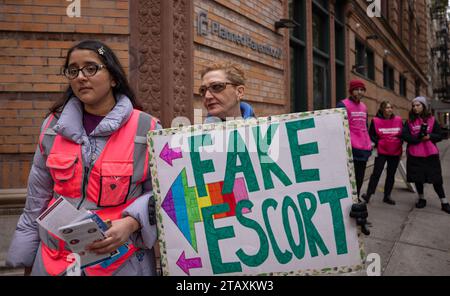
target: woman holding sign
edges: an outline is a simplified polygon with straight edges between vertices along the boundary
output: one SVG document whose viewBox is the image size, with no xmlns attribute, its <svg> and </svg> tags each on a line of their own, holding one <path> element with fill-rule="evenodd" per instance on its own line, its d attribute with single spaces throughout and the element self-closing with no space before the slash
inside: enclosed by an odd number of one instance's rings
<svg viewBox="0 0 450 296">
<path fill-rule="evenodd" d="M 424 208 L 426 205 L 426 200 L 424 197 L 424 183 L 432 183 L 435 191 L 439 197 L 441 202 L 441 209 L 445 212 L 450 214 L 450 206 L 445 194 L 443 187 L 443 181 L 438 148 L 437 149 L 436 143 L 442 140 L 440 128 L 438 123 L 428 110 L 428 104 L 425 97 L 419 96 L 412 100 L 412 107 L 409 113 L 409 118 L 404 124 L 402 137 L 408 143 L 407 150 L 407 181 L 415 183 L 419 198 L 415 208 Z"/>
<path fill-rule="evenodd" d="M 62 197 L 78 209 L 83 209 L 94 211 L 103 221 L 112 220 L 112 226 L 106 231 L 104 240 L 89 245 L 86 251 L 101 254 L 110 254 L 119 249 L 123 250 L 106 261 L 86 267 L 81 271 L 83 275 L 155 275 L 155 260 L 152 248 L 156 240 L 156 228 L 149 214 L 152 197 L 151 177 L 147 159 L 148 155 L 146 135 L 149 130 L 159 128 L 159 124 L 156 119 L 141 111 L 141 107 L 128 83 L 123 69 L 117 57 L 105 43 L 88 39 L 70 48 L 67 54 L 63 71 L 68 80 L 68 87 L 63 97 L 51 107 L 50 114 L 43 123 L 28 182 L 28 194 L 24 212 L 20 218 L 8 253 L 7 264 L 14 267 L 23 267 L 33 275 L 65 275 L 74 257 L 67 243 L 56 233 L 52 233 L 37 224 L 38 217 L 47 209 L 46 214 L 60 204 Z M 83 263 L 83 254 L 78 254 Z"/>
<path fill-rule="evenodd" d="M 244 73 L 238 65 L 230 63 L 217 63 L 207 67 L 201 71 L 201 75 L 202 83 L 199 89 L 199 94 L 203 99 L 203 103 L 208 113 L 205 123 L 218 122 L 242 118 L 245 119 L 255 117 L 254 111 L 250 105 L 242 101 L 245 91 L 245 83 L 246 79 Z"/>
<path fill-rule="evenodd" d="M 353 158 L 357 191 L 358 198 L 359 198 L 361 189 L 364 179 L 365 171 L 368 159 L 370 158 L 372 148 L 367 126 L 368 126 L 368 117 L 366 105 L 361 101 L 364 96 L 366 89 L 364 82 L 360 80 L 350 80 L 349 89 L 350 96 L 337 104 L 337 108 L 346 108 L 348 117 Z"/>
<path fill-rule="evenodd" d="M 372 194 L 374 194 L 382 172 L 387 161 L 387 172 L 384 189 L 384 195 L 383 202 L 393 205 L 395 205 L 395 201 L 391 199 L 390 195 L 395 181 L 395 175 L 400 159 L 402 152 L 402 143 L 401 136 L 403 123 L 401 117 L 393 114 L 393 109 L 391 103 L 388 101 L 383 101 L 380 106 L 375 118 L 372 119 L 369 131 L 372 142 L 374 142 L 377 149 L 378 154 L 375 159 L 373 172 L 370 178 L 369 184 L 367 189 L 367 193 L 362 195 L 362 198 L 368 203 Z"/>
<path fill-rule="evenodd" d="M 199 89 L 199 93 L 204 100 L 204 105 L 208 112 L 208 116 L 204 123 L 220 122 L 229 119 L 243 118 L 246 119 L 256 117 L 250 105 L 240 101 L 244 98 L 245 84 L 245 75 L 238 65 L 229 63 L 218 63 L 207 67 L 200 72 L 202 83 Z M 366 204 L 363 202 L 353 205 L 350 214 L 351 217 L 356 219 L 358 225 L 360 225 L 363 233 L 369 236 L 370 232 L 366 226 L 368 214 Z"/>
</svg>

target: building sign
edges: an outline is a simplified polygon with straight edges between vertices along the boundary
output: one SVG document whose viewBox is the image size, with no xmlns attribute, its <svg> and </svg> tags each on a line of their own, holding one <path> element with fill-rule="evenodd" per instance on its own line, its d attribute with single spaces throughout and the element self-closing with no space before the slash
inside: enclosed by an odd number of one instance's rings
<svg viewBox="0 0 450 296">
<path fill-rule="evenodd" d="M 355 221 L 349 217 L 351 206 L 356 199 L 356 189 L 351 162 L 351 147 L 345 109 L 331 109 L 314 112 L 292 114 L 255 119 L 168 129 L 150 132 L 148 139 L 150 147 L 150 164 L 157 207 L 157 220 L 163 275 L 211 275 L 316 274 L 352 271 L 361 269 L 364 253 L 359 240 Z"/>
<path fill-rule="evenodd" d="M 253 50 L 263 54 L 265 54 L 277 59 L 280 59 L 282 54 L 282 49 L 273 47 L 267 44 L 262 44 L 258 43 L 251 38 L 251 36 L 234 32 L 216 21 L 212 21 L 208 20 L 208 16 L 207 12 L 200 12 L 197 16 L 197 34 L 201 36 L 207 36 L 210 34 L 217 36 L 222 39 L 232 42 L 238 45 L 250 48 Z"/>
</svg>

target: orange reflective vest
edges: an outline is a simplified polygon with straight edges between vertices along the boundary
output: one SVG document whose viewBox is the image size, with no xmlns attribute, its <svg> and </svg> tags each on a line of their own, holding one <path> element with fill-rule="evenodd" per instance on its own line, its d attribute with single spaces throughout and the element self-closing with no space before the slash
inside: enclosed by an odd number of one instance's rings
<svg viewBox="0 0 450 296">
<path fill-rule="evenodd" d="M 49 120 L 40 137 L 39 145 L 43 154 L 47 156 L 46 164 L 54 182 L 54 196 L 47 207 L 50 207 L 59 196 L 63 196 L 74 205 L 94 211 L 104 220 L 110 219 L 111 221 L 122 218 L 122 212 L 143 192 L 136 190 L 147 179 L 148 165 L 148 152 L 146 142 L 146 135 L 148 131 L 156 128 L 157 120 L 145 113 L 134 109 L 132 115 L 126 123 L 110 136 L 106 143 L 104 148 L 92 167 L 88 164 L 84 164 L 81 152 L 81 145 L 54 133 L 51 128 L 56 124 L 57 120 L 53 115 Z M 62 240 L 55 235 L 40 228 L 42 259 L 45 269 L 49 275 L 63 275 L 73 260 L 67 257 L 71 252 Z M 110 265 L 98 264 L 84 268 L 86 275 L 111 275 L 138 249 L 129 243 L 128 251 L 113 260 Z"/>
</svg>

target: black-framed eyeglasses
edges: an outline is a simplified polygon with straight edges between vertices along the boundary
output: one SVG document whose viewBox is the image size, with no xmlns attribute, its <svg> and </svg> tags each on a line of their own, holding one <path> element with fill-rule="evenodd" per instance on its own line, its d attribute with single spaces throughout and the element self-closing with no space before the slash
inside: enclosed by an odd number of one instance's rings
<svg viewBox="0 0 450 296">
<path fill-rule="evenodd" d="M 227 86 L 228 85 L 232 85 L 236 86 L 237 84 L 229 82 L 213 82 L 215 83 L 211 83 L 209 86 L 201 85 L 199 89 L 199 93 L 201 97 L 205 97 L 206 93 L 208 90 L 212 93 L 219 93 L 223 91 Z"/>
<path fill-rule="evenodd" d="M 106 67 L 105 65 L 99 64 L 88 64 L 81 68 L 71 67 L 65 68 L 63 69 L 63 73 L 68 79 L 72 80 L 78 77 L 80 71 L 82 72 L 85 77 L 89 77 L 93 76 L 100 70 Z"/>
</svg>

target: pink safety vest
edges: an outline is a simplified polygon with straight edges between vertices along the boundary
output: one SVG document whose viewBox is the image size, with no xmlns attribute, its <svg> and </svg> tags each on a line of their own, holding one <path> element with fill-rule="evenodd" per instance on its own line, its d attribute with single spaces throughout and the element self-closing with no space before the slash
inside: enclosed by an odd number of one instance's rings
<svg viewBox="0 0 450 296">
<path fill-rule="evenodd" d="M 436 145 L 432 141 L 428 140 L 429 141 L 423 141 L 417 144 L 409 144 L 407 148 L 408 153 L 413 156 L 418 157 L 427 157 L 431 155 L 439 154 L 439 151 Z M 425 123 L 422 118 L 418 118 L 413 122 L 408 121 L 409 130 L 412 136 L 417 136 L 420 132 L 421 127 L 422 123 Z M 428 125 L 427 129 L 427 133 L 431 133 L 433 129 L 435 123 L 435 119 L 432 115 L 425 121 Z"/>
<path fill-rule="evenodd" d="M 41 151 L 49 151 L 47 158 L 46 165 L 49 169 L 54 183 L 53 191 L 57 194 L 76 202 L 81 201 L 83 195 L 87 204 L 97 206 L 95 212 L 104 220 L 108 219 L 112 221 L 121 218 L 123 210 L 137 199 L 131 197 L 129 192 L 132 178 L 135 173 L 133 159 L 136 135 L 140 118 L 141 111 L 133 110 L 131 117 L 123 126 L 110 136 L 103 150 L 90 170 L 84 194 L 83 189 L 83 169 L 81 149 L 81 145 L 71 141 L 59 135 L 55 135 L 54 140 L 50 147 L 45 147 L 43 141 L 45 130 L 56 123 L 55 118 L 50 118 L 40 137 L 40 143 Z M 44 231 L 44 233 L 40 233 L 41 239 L 41 253 L 44 266 L 48 275 L 62 275 L 71 263 L 67 256 L 72 253 L 67 247 L 64 242 L 52 233 Z M 129 243 L 128 251 L 108 266 L 104 267 L 99 264 L 84 268 L 87 275 L 105 276 L 111 275 L 138 249 Z M 142 177 L 136 184 L 142 183 L 146 179 L 148 168 L 148 150 L 145 148 L 145 163 L 143 167 Z M 155 129 L 157 120 L 151 117 L 150 130 Z M 55 197 L 49 203 L 48 208 L 56 201 Z"/>
<path fill-rule="evenodd" d="M 348 117 L 350 133 L 351 143 L 352 147 L 357 149 L 364 150 L 371 150 L 371 141 L 368 133 L 367 126 L 367 108 L 363 102 L 357 103 L 348 98 L 342 101 L 346 108 Z"/>
<path fill-rule="evenodd" d="M 400 156 L 402 153 L 402 143 L 401 139 L 402 129 L 402 120 L 400 116 L 396 116 L 391 119 L 384 119 L 376 117 L 373 119 L 375 130 L 379 140 L 377 145 L 378 153 L 384 155 Z"/>
</svg>

